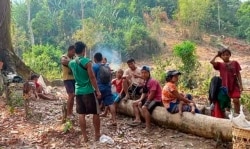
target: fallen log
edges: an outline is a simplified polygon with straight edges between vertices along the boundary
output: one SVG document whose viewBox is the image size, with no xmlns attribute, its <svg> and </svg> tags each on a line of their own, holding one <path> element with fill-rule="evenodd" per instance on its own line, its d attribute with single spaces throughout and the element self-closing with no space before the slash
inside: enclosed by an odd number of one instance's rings
<svg viewBox="0 0 250 149">
<path fill-rule="evenodd" d="M 152 114 L 152 120 L 157 124 L 172 129 L 176 129 L 182 132 L 188 133 L 207 138 L 217 139 L 216 140 L 220 139 L 224 141 L 232 141 L 232 125 L 229 119 L 222 119 L 209 116 L 201 114 L 197 114 L 193 115 L 192 113 L 188 112 L 183 112 L 183 116 L 181 116 L 177 113 L 178 114 L 172 114 L 166 111 L 167 110 L 163 107 L 156 107 Z M 119 105 L 118 112 L 129 116 L 134 116 L 134 114 L 132 104 L 132 100 L 128 100 L 127 102 L 120 102 Z"/>
</svg>

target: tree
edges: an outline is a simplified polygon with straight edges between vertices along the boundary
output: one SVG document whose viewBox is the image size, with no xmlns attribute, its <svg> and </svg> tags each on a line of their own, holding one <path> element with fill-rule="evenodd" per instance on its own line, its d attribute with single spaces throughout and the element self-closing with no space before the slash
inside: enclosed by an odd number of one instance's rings
<svg viewBox="0 0 250 149">
<path fill-rule="evenodd" d="M 250 13 L 250 1 L 247 2 L 243 3 L 239 9 L 237 13 L 237 16 L 239 21 L 238 32 L 238 36 L 241 38 L 247 38 L 250 43 L 250 25 L 249 27 L 250 21 L 250 17 L 249 19 Z"/>
<path fill-rule="evenodd" d="M 179 8 L 178 10 L 177 17 L 180 22 L 182 26 L 182 28 L 186 28 L 185 27 L 191 32 L 186 35 L 184 35 L 193 39 L 201 40 L 202 30 L 202 22 L 206 17 L 209 5 L 209 1 L 208 0 L 204 1 L 196 0 L 179 0 L 178 3 Z"/>
<path fill-rule="evenodd" d="M 26 64 L 31 67 L 34 71 L 45 76 L 46 78 L 51 79 L 60 78 L 61 74 L 60 69 L 60 58 L 62 54 L 62 52 L 61 50 L 50 45 L 36 45 L 32 46 L 32 49 L 28 50 L 23 54 L 23 58 Z"/>
<path fill-rule="evenodd" d="M 10 26 L 11 20 L 10 1 L 10 0 L 4 0 L 0 1 L 0 58 L 4 63 L 4 70 L 9 71 L 16 72 L 23 76 L 24 77 L 28 77 L 29 73 L 31 70 L 27 67 L 25 65 L 18 57 L 14 52 L 12 45 L 11 38 L 11 30 Z"/>
</svg>

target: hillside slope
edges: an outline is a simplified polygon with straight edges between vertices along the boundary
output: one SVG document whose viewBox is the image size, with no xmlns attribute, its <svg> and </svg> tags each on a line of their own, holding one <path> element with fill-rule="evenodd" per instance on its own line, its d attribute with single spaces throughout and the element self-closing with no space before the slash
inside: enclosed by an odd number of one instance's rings
<svg viewBox="0 0 250 149">
<path fill-rule="evenodd" d="M 240 40 L 234 38 L 228 37 L 224 37 L 223 35 L 223 38 L 218 38 L 219 42 L 226 46 L 228 46 L 232 52 L 232 55 L 231 60 L 236 60 L 240 63 L 242 70 L 241 72 L 243 80 L 243 85 L 245 90 L 249 90 L 250 88 L 250 45 Z M 175 45 L 182 42 L 182 41 L 186 40 L 182 35 L 181 31 L 179 31 L 176 25 L 164 23 L 166 24 L 162 25 L 160 37 L 160 44 L 167 44 L 166 48 L 163 48 L 164 57 L 168 58 L 167 57 L 172 55 L 172 50 L 174 46 Z M 203 37 L 203 41 L 198 44 L 197 45 L 197 55 L 200 62 L 204 64 L 210 66 L 209 62 L 217 52 L 218 50 L 217 46 L 212 46 L 211 43 L 211 38 L 215 38 L 217 36 L 211 35 L 204 35 Z M 214 70 L 210 73 L 217 74 L 219 74 Z"/>
</svg>

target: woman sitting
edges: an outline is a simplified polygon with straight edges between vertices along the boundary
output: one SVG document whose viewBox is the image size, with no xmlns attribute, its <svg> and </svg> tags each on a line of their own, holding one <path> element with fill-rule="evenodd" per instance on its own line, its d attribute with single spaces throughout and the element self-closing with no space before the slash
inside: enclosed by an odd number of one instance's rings
<svg viewBox="0 0 250 149">
<path fill-rule="evenodd" d="M 193 100 L 192 102 L 192 96 L 189 94 L 186 95 L 186 96 L 178 92 L 176 85 L 178 82 L 178 78 L 181 74 L 179 71 L 175 70 L 170 70 L 172 71 L 168 71 L 166 75 L 166 83 L 162 91 L 162 101 L 164 105 L 164 107 L 166 107 L 168 112 L 173 113 L 177 113 L 179 112 L 181 116 L 182 114 L 182 112 L 185 111 L 195 113 L 199 113 L 199 110 L 195 108 L 195 104 Z"/>
</svg>

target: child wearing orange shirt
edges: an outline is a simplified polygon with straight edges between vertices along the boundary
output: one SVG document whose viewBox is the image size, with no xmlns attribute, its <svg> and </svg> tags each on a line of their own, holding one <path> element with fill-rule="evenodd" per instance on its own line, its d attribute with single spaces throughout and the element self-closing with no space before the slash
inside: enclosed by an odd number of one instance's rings
<svg viewBox="0 0 250 149">
<path fill-rule="evenodd" d="M 181 75 L 181 73 L 179 71 L 175 70 L 170 70 L 172 71 L 168 71 L 166 75 L 166 83 L 162 91 L 162 100 L 164 107 L 166 107 L 168 112 L 172 113 L 176 113 L 179 112 L 181 116 L 183 111 L 186 111 L 194 113 L 199 113 L 199 110 L 195 108 L 195 104 L 192 100 L 192 96 L 188 94 L 189 95 L 184 96 L 183 94 L 179 93 L 177 88 L 176 85 L 177 84 L 179 75 Z"/>
</svg>

